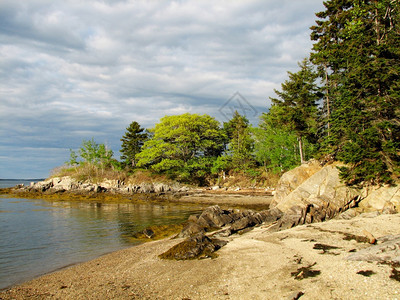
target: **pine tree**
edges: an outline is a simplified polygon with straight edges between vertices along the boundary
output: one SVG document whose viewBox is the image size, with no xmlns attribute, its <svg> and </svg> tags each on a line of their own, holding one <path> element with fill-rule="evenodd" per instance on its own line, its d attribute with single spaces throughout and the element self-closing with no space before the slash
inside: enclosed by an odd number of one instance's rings
<svg viewBox="0 0 400 300">
<path fill-rule="evenodd" d="M 324 2 L 326 10 L 317 14 L 317 26 L 312 27 L 313 32 L 311 36 L 315 42 L 312 57 L 314 62 L 321 68 L 326 68 L 326 83 L 325 90 L 329 92 L 330 115 L 329 120 L 329 136 L 325 137 L 328 152 L 338 159 L 350 165 L 341 169 L 343 177 L 347 183 L 354 184 L 364 182 L 389 182 L 392 174 L 399 173 L 399 163 L 400 127 L 399 116 L 400 99 L 399 94 L 400 56 L 399 11 L 400 5 L 398 1 L 384 0 L 380 1 L 372 0 L 347 1 L 332 0 Z"/>
<path fill-rule="evenodd" d="M 148 134 L 144 132 L 144 128 L 143 128 L 134 120 L 126 129 L 126 134 L 121 138 L 122 144 L 120 152 L 122 153 L 121 158 L 126 164 L 128 166 L 135 167 L 137 162 L 136 155 L 141 152 L 141 148 L 148 137 Z"/>
<path fill-rule="evenodd" d="M 288 72 L 290 78 L 281 84 L 282 91 L 274 90 L 278 97 L 279 98 L 270 98 L 274 105 L 281 107 L 277 116 L 277 122 L 284 126 L 289 130 L 296 134 L 299 145 L 300 162 L 303 163 L 305 160 L 305 156 L 303 144 L 303 139 L 305 138 L 312 143 L 315 139 L 316 131 L 317 108 L 318 100 L 322 97 L 318 86 L 316 83 L 317 73 L 315 73 L 309 60 L 305 59 L 299 64 L 300 70 L 296 73 Z"/>
</svg>

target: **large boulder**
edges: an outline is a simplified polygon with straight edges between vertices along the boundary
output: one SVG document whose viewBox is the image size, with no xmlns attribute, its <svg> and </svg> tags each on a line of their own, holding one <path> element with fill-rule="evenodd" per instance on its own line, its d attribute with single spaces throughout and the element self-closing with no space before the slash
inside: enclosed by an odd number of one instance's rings
<svg viewBox="0 0 400 300">
<path fill-rule="evenodd" d="M 280 202 L 284 199 L 301 184 L 310 177 L 317 172 L 321 170 L 322 166 L 317 160 L 312 160 L 306 163 L 305 163 L 300 166 L 285 173 L 281 177 L 277 185 L 275 192 L 274 198 L 270 205 L 271 208 L 276 206 Z"/>
<path fill-rule="evenodd" d="M 57 190 L 63 191 L 67 191 L 78 188 L 79 184 L 77 181 L 69 176 L 66 176 L 62 177 L 54 177 L 52 180 L 53 184 L 52 189 Z"/>
<path fill-rule="evenodd" d="M 315 221 L 315 217 L 320 221 L 331 218 L 337 214 L 351 207 L 354 207 L 361 198 L 361 190 L 349 187 L 342 183 L 339 176 L 338 163 L 333 163 L 322 168 L 307 179 L 275 206 L 278 209 L 284 213 L 288 212 L 290 215 L 294 215 L 291 211 L 293 207 L 296 207 L 296 214 L 300 217 L 307 217 L 303 214 L 308 214 L 308 219 L 303 220 L 307 223 Z"/>
<path fill-rule="evenodd" d="M 225 225 L 232 222 L 233 220 L 232 215 L 231 217 L 232 211 L 230 210 L 225 210 L 221 209 L 218 205 L 214 205 L 205 209 L 199 217 L 197 221 L 197 223 L 201 226 L 205 228 L 220 228 Z"/>
<path fill-rule="evenodd" d="M 174 246 L 165 252 L 158 256 L 163 259 L 168 259 L 183 260 L 207 257 L 212 257 L 212 253 L 224 246 L 228 243 L 225 241 L 208 237 L 202 233 L 200 233 L 193 236 L 189 237 L 182 242 Z"/>
<path fill-rule="evenodd" d="M 375 211 L 375 210 L 387 212 L 400 212 L 400 186 L 384 186 L 380 187 L 370 188 L 368 191 L 368 195 L 359 203 L 359 207 L 366 211 Z"/>
</svg>

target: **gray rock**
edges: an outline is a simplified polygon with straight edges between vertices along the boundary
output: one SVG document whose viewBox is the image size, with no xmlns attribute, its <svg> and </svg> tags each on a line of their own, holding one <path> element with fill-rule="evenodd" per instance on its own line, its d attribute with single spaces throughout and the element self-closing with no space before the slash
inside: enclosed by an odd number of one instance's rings
<svg viewBox="0 0 400 300">
<path fill-rule="evenodd" d="M 153 238 L 155 234 L 154 231 L 148 228 L 144 230 L 143 229 L 143 234 L 148 238 Z"/>
<path fill-rule="evenodd" d="M 374 261 L 390 263 L 400 263 L 400 235 L 391 235 L 378 239 L 380 244 L 369 247 L 370 248 L 363 249 L 347 257 L 347 260 L 358 261 Z"/>
<path fill-rule="evenodd" d="M 224 246 L 227 242 L 222 240 L 212 239 L 200 233 L 200 234 L 195 235 L 188 238 L 187 239 L 171 248 L 159 256 L 160 258 L 165 259 L 185 260 L 190 259 L 200 258 L 207 257 L 211 257 L 212 253 Z"/>
<path fill-rule="evenodd" d="M 231 211 L 223 210 L 217 205 L 210 207 L 206 208 L 199 217 L 197 223 L 201 226 L 205 228 L 219 228 L 231 222 L 232 222 L 232 218 L 230 215 Z"/>
<path fill-rule="evenodd" d="M 192 236 L 200 233 L 204 234 L 205 233 L 205 229 L 197 223 L 195 222 L 188 222 L 188 224 L 184 226 L 184 227 L 180 233 L 179 233 L 178 237 L 183 238 Z"/>
</svg>

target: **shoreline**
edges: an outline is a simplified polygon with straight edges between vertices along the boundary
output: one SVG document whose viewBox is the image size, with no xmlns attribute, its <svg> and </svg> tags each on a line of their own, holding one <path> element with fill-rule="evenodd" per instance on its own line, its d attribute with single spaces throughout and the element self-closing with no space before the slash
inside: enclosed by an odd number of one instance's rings
<svg viewBox="0 0 400 300">
<path fill-rule="evenodd" d="M 374 262 L 346 260 L 348 256 L 372 245 L 342 238 L 344 233 L 358 235 L 365 229 L 378 238 L 399 233 L 392 225 L 400 223 L 400 214 L 393 215 L 362 216 L 347 220 L 332 220 L 321 223 L 303 225 L 277 232 L 268 232 L 267 226 L 260 226 L 245 234 L 231 236 L 227 245 L 216 252 L 218 257 L 211 259 L 179 261 L 161 259 L 157 256 L 183 240 L 168 238 L 143 244 L 103 255 L 93 260 L 68 267 L 39 277 L 19 285 L 0 291 L 0 299 L 20 299 L 35 298 L 58 299 L 95 299 L 99 298 L 118 299 L 185 299 L 297 299 L 293 295 L 304 295 L 302 299 L 320 299 L 345 298 L 350 299 L 369 298 L 382 299 L 387 298 L 400 299 L 400 280 L 394 277 L 396 266 Z M 331 246 L 324 250 L 319 250 L 318 245 Z"/>
<path fill-rule="evenodd" d="M 222 189 L 218 191 L 210 190 L 205 188 L 201 189 L 194 189 L 184 192 L 143 193 L 133 193 L 129 194 L 114 192 L 89 192 L 75 191 L 51 192 L 45 191 L 45 192 L 21 190 L 13 188 L 0 188 L 0 195 L 7 195 L 14 198 L 41 199 L 56 201 L 75 201 L 90 202 L 113 203 L 167 203 L 180 204 L 209 205 L 219 205 L 224 208 L 236 208 L 243 209 L 264 210 L 269 208 L 273 197 L 271 192 L 267 192 L 263 189 L 245 189 L 238 191 L 227 191 Z"/>
<path fill-rule="evenodd" d="M 211 205 L 217 204 L 227 208 L 251 209 L 258 208 L 259 210 L 264 209 L 269 206 L 270 200 L 268 195 L 259 195 L 264 193 L 258 193 L 243 191 L 234 193 L 220 192 L 204 190 L 197 190 L 193 193 L 187 193 L 178 197 L 174 194 L 162 195 L 164 197 L 156 198 L 160 195 L 150 194 L 127 195 L 110 193 L 106 192 L 100 193 L 85 194 L 68 192 L 61 193 L 45 193 L 29 191 L 15 191 L 12 188 L 0 190 L 2 196 L 13 198 L 43 199 L 47 201 L 65 201 L 88 202 L 123 203 L 135 203 L 175 205 L 192 205 L 204 208 Z M 140 244 L 162 239 L 169 235 L 177 235 L 182 229 L 187 220 L 177 225 L 154 226 L 149 228 L 155 232 L 155 237 L 150 239 L 146 237 L 140 232 L 134 235 Z M 27 279 L 30 280 L 65 268 L 71 266 L 71 263 L 45 272 Z M 2 288 L 1 290 L 8 289 L 25 282 L 25 280 Z M 87 261 L 75 261 L 72 265 L 80 264 Z M 192 199 L 192 195 L 197 195 Z"/>
</svg>

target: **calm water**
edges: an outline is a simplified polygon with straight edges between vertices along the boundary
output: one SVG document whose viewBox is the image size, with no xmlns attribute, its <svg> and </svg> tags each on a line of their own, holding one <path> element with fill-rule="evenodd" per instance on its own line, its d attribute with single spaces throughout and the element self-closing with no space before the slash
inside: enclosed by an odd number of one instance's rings
<svg viewBox="0 0 400 300">
<path fill-rule="evenodd" d="M 67 202 L 52 202 L 40 200 L 9 198 L 4 194 L 0 199 L 0 289 L 18 283 L 71 264 L 89 260 L 109 252 L 125 248 L 140 243 L 131 236 L 149 226 L 184 222 L 190 214 L 199 212 L 200 208 L 188 205 L 117 204 L 106 204 Z"/>
</svg>

